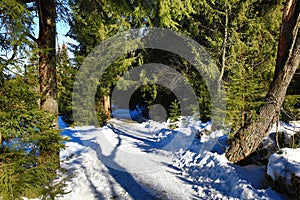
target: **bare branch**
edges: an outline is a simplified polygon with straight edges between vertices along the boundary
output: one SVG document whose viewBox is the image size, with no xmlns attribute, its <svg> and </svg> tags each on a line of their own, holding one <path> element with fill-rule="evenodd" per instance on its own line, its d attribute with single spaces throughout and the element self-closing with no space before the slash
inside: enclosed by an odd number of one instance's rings
<svg viewBox="0 0 300 200">
<path fill-rule="evenodd" d="M 38 39 L 34 37 L 31 33 L 27 32 L 26 31 L 26 35 L 32 40 L 36 43 L 38 43 Z"/>
</svg>

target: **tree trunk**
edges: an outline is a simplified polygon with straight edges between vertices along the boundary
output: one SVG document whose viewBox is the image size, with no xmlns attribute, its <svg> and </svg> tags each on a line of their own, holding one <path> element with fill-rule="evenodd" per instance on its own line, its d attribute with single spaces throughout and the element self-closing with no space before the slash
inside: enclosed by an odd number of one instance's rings
<svg viewBox="0 0 300 200">
<path fill-rule="evenodd" d="M 284 8 L 281 28 L 279 37 L 279 41 L 275 71 L 272 83 L 265 99 L 265 104 L 262 105 L 259 110 L 259 119 L 255 122 L 248 123 L 237 132 L 229 143 L 229 148 L 225 156 L 231 161 L 236 163 L 242 160 L 254 152 L 264 137 L 271 129 L 273 125 L 278 119 L 281 107 L 285 97 L 288 86 L 291 81 L 300 62 L 300 40 L 299 23 L 300 1 L 296 0 L 287 0 Z"/>
<path fill-rule="evenodd" d="M 40 104 L 41 108 L 49 112 L 54 115 L 58 116 L 58 100 L 56 74 L 56 11 L 55 0 L 36 0 L 39 20 L 39 36 L 38 40 L 39 54 L 39 73 L 40 93 L 41 97 Z M 59 149 L 55 149 L 55 153 L 51 148 L 53 147 L 44 147 L 40 149 L 40 155 L 39 157 L 40 163 L 48 162 L 50 159 L 54 159 L 58 169 L 60 165 L 59 154 Z M 53 128 L 58 128 L 58 122 L 56 117 L 53 122 Z"/>
<path fill-rule="evenodd" d="M 109 95 L 105 95 L 103 98 L 103 101 L 104 111 L 107 117 L 107 120 L 111 119 L 110 118 L 111 110 L 110 97 Z"/>
<path fill-rule="evenodd" d="M 55 59 L 56 54 L 55 50 L 56 44 L 56 21 L 55 23 L 56 13 L 55 4 L 54 0 L 36 0 L 37 4 L 39 20 L 39 31 L 38 46 L 40 50 L 39 55 L 39 65 L 40 85 L 41 103 L 40 101 L 41 108 L 46 110 L 54 114 L 58 113 L 57 93 L 56 72 L 56 57 Z"/>
</svg>

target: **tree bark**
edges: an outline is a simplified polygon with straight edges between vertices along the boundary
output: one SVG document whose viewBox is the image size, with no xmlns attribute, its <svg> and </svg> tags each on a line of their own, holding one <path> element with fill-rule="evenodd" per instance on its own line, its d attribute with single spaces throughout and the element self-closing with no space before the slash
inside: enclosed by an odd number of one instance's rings
<svg viewBox="0 0 300 200">
<path fill-rule="evenodd" d="M 106 95 L 103 97 L 103 101 L 104 111 L 107 117 L 107 121 L 108 120 L 110 119 L 111 111 L 110 97 L 109 95 Z"/>
<path fill-rule="evenodd" d="M 40 94 L 41 95 L 40 104 L 41 108 L 47 111 L 56 116 L 58 115 L 58 95 L 56 75 L 56 11 L 55 0 L 36 0 L 39 20 L 39 36 L 37 41 L 39 50 L 39 72 Z M 58 169 L 60 165 L 59 154 L 59 149 L 55 149 L 53 153 L 52 147 L 44 147 L 40 149 L 40 154 L 39 159 L 41 164 L 47 162 L 51 159 L 55 162 Z M 58 128 L 58 122 L 56 117 L 53 122 L 53 129 Z"/>
<path fill-rule="evenodd" d="M 271 129 L 273 125 L 278 119 L 281 107 L 285 97 L 288 86 L 291 81 L 300 62 L 300 40 L 299 23 L 300 1 L 296 0 L 287 0 L 285 6 L 283 13 L 282 22 L 279 38 L 276 66 L 273 80 L 265 99 L 265 104 L 262 105 L 259 110 L 259 117 L 257 121 L 246 124 L 234 135 L 233 139 L 229 141 L 229 148 L 225 156 L 232 162 L 236 163 L 244 159 L 256 150 L 263 138 Z"/>
<path fill-rule="evenodd" d="M 56 11 L 55 4 L 54 0 L 37 0 L 37 5 L 39 20 L 39 31 L 38 46 L 40 50 L 39 55 L 39 65 L 40 85 L 41 103 L 40 101 L 41 108 L 46 110 L 52 113 L 57 115 L 58 111 L 57 94 L 56 71 L 56 56 L 55 58 L 56 52 L 55 53 L 56 45 L 56 24 L 55 20 L 56 16 Z"/>
</svg>

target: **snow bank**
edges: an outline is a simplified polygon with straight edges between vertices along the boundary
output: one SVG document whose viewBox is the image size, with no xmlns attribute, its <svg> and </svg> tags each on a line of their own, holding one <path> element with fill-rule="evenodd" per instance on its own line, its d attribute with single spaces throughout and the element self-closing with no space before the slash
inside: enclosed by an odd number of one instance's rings
<svg viewBox="0 0 300 200">
<path fill-rule="evenodd" d="M 300 177 L 300 148 L 294 149 L 288 148 L 284 148 L 274 154 L 270 157 L 268 165 L 267 174 L 272 177 L 273 181 L 278 180 L 279 177 L 286 177 L 286 179 L 289 183 L 291 178 L 292 174 L 294 174 L 294 176 Z"/>
<path fill-rule="evenodd" d="M 203 199 L 275 199 L 281 199 L 283 198 L 271 189 L 259 189 L 263 187 L 262 182 L 259 186 L 258 182 L 264 180 L 264 172 L 262 168 L 254 166 L 250 169 L 232 165 L 227 160 L 224 154 L 220 155 L 216 153 L 212 153 L 208 151 L 204 151 L 200 154 L 195 152 L 187 151 L 181 158 L 173 164 L 182 170 L 182 174 L 185 178 L 187 180 L 191 182 L 198 198 Z M 255 180 L 256 184 L 251 183 Z M 253 185 L 260 188 L 254 188 Z"/>
</svg>

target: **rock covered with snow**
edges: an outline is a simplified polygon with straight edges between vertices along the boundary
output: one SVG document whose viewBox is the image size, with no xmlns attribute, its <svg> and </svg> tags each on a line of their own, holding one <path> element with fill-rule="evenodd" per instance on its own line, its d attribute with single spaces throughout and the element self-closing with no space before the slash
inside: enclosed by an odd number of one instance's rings
<svg viewBox="0 0 300 200">
<path fill-rule="evenodd" d="M 285 194 L 291 198 L 299 198 L 300 194 L 300 148 L 294 149 L 288 148 L 284 148 L 279 151 L 270 157 L 267 169 L 267 173 L 270 178 L 270 184 L 273 189 L 277 191 Z"/>
</svg>

